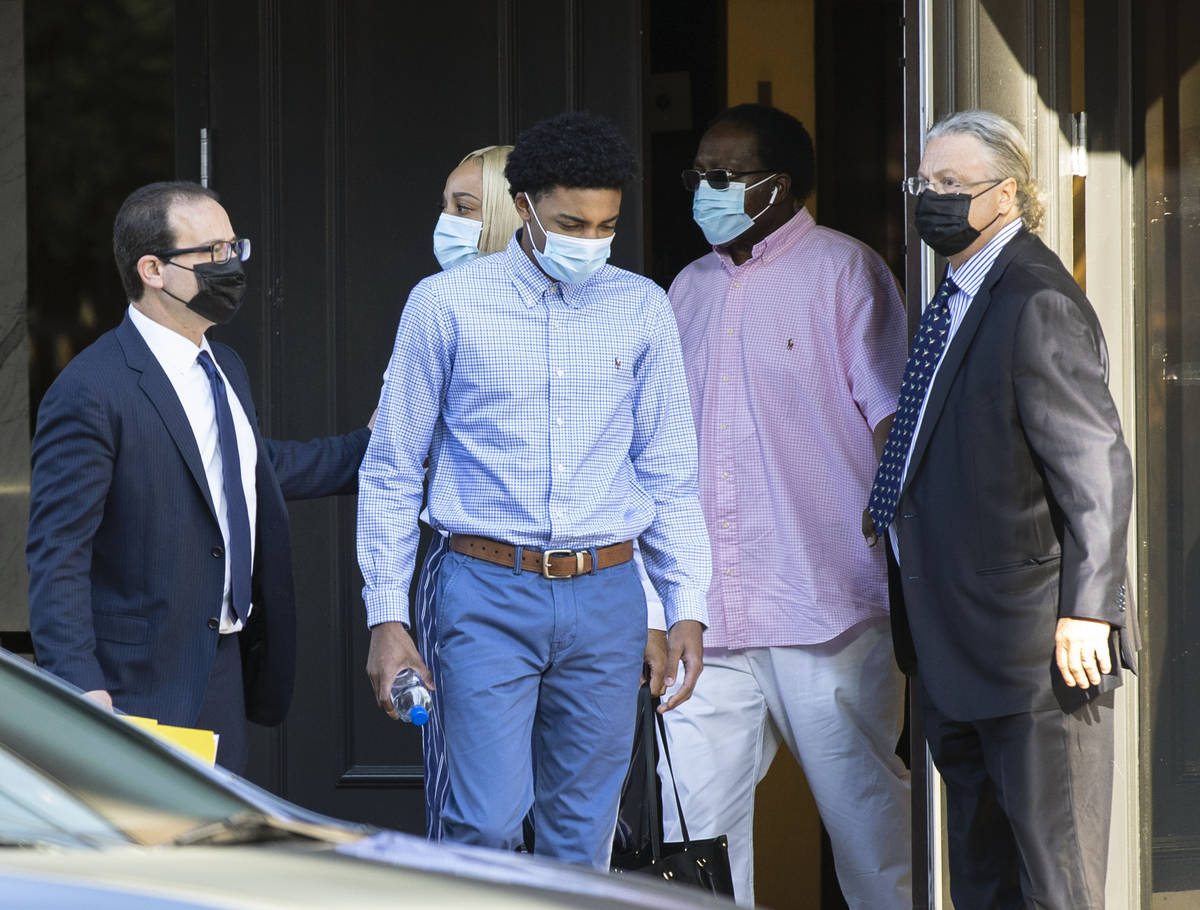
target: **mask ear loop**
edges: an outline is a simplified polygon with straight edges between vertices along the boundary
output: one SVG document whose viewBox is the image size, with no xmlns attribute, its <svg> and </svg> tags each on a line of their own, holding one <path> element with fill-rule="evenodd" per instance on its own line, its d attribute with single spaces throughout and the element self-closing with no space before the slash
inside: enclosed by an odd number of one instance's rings
<svg viewBox="0 0 1200 910">
<path fill-rule="evenodd" d="M 545 247 L 548 242 L 548 233 L 542 225 L 533 204 L 530 194 L 527 192 L 524 193 L 526 199 L 527 205 L 537 225 L 543 234 L 544 241 L 542 246 Z M 530 241 L 532 247 L 536 250 L 536 245 L 533 241 L 532 235 Z M 544 250 L 540 251 L 544 256 Z"/>
<path fill-rule="evenodd" d="M 767 205 L 758 213 L 752 217 L 752 221 L 756 221 L 763 214 L 773 205 L 778 193 L 779 187 L 777 184 L 773 189 Z M 771 179 L 778 174 L 772 174 L 772 175 L 747 188 L 747 190 L 751 189 L 758 185 Z"/>
</svg>

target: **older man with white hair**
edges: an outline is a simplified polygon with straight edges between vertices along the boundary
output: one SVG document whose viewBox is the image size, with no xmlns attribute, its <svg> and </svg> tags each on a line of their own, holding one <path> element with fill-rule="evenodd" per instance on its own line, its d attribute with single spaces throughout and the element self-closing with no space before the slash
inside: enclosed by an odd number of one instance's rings
<svg viewBox="0 0 1200 910">
<path fill-rule="evenodd" d="M 1104 904 L 1113 768 L 1113 689 L 1120 684 L 1119 663 L 1134 669 L 1136 623 L 1125 605 L 1125 550 L 1132 495 L 1132 465 L 1107 383 L 1107 350 L 1095 311 L 1058 258 L 1034 235 L 1042 214 L 1025 139 L 1011 123 L 987 111 L 966 111 L 948 116 L 930 130 L 918 173 L 906 186 L 917 198 L 916 225 L 923 242 L 950 261 L 938 292 L 925 309 L 910 354 L 900 400 L 871 495 L 870 516 L 898 563 L 891 607 L 897 654 L 916 682 L 932 755 L 947 785 L 951 894 L 958 907 L 1101 908 Z"/>
</svg>

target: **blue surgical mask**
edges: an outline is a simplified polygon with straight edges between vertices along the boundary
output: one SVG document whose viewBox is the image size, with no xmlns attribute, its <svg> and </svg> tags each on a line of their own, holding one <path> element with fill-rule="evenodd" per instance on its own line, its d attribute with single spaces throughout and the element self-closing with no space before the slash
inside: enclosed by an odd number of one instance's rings
<svg viewBox="0 0 1200 910">
<path fill-rule="evenodd" d="M 744 183 L 731 182 L 726 190 L 715 190 L 703 179 L 694 194 L 693 207 L 693 217 L 709 243 L 718 246 L 734 240 L 753 226 L 755 222 L 774 202 L 777 191 L 773 191 L 769 203 L 758 214 L 751 216 L 746 213 L 744 199 L 746 192 L 774 178 L 778 174 L 773 174 L 748 187 Z"/>
<path fill-rule="evenodd" d="M 433 237 L 433 248 L 435 256 L 444 271 L 475 258 L 481 254 L 478 245 L 483 226 L 482 222 L 443 212 L 439 216 Z"/>
<path fill-rule="evenodd" d="M 542 225 L 531 200 L 526 193 L 527 202 L 535 220 L 545 236 L 545 250 L 540 252 L 530 236 L 530 244 L 534 257 L 540 267 L 554 279 L 570 284 L 584 283 L 609 259 L 611 245 L 616 233 L 606 237 L 593 239 L 572 237 L 564 234 L 546 231 Z"/>
</svg>

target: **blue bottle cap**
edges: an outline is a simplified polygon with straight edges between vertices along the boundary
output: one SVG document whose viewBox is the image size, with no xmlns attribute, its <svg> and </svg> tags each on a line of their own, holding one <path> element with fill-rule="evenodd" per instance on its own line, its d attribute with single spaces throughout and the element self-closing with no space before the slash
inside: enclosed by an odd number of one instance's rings
<svg viewBox="0 0 1200 910">
<path fill-rule="evenodd" d="M 409 717 L 412 723 L 417 726 L 422 726 L 427 722 L 429 717 L 427 709 L 418 705 L 409 709 Z"/>
</svg>

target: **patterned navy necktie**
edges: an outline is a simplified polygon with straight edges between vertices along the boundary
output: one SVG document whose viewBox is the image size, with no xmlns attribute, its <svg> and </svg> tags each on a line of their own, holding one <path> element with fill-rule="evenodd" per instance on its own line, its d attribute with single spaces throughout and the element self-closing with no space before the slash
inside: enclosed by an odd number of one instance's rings
<svg viewBox="0 0 1200 910">
<path fill-rule="evenodd" d="M 216 412 L 229 536 L 228 545 L 232 586 L 231 613 L 234 621 L 247 617 L 250 603 L 251 573 L 251 545 L 248 513 L 241 474 L 235 426 L 224 381 L 207 351 L 202 350 L 196 358 L 209 378 Z"/>
<path fill-rule="evenodd" d="M 898 404 L 873 485 L 868 509 L 880 537 L 894 519 L 906 462 L 917 423 L 932 377 L 945 347 L 951 321 L 948 300 L 958 289 L 947 276 L 922 315 L 907 361 Z"/>
</svg>

